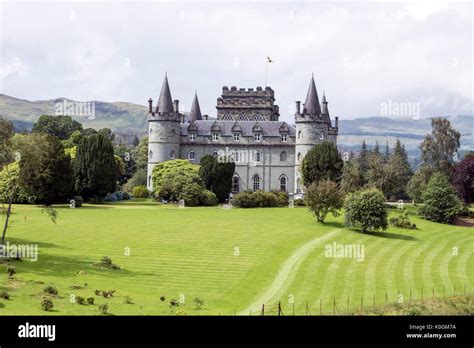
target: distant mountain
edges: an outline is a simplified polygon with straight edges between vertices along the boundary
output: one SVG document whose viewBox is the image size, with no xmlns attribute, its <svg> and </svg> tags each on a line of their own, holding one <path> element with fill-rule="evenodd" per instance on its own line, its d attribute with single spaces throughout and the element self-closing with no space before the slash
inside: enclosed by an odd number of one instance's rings
<svg viewBox="0 0 474 348">
<path fill-rule="evenodd" d="M 339 129 L 338 146 L 344 150 L 358 150 L 363 140 L 370 146 L 374 145 L 377 140 L 382 148 L 387 140 L 392 147 L 397 137 L 405 144 L 406 148 L 411 156 L 416 156 L 420 153 L 418 147 L 425 135 L 431 131 L 430 119 L 426 118 L 420 119 L 376 117 L 339 120 Z M 147 107 L 127 102 L 116 102 L 110 103 L 98 101 L 93 101 L 95 108 L 95 116 L 92 120 L 91 115 L 73 116 L 73 118 L 87 127 L 98 129 L 106 127 L 112 129 L 115 133 L 144 136 L 147 134 Z M 43 114 L 56 114 L 56 109 L 60 108 L 73 100 L 62 98 L 40 101 L 28 101 L 0 94 L 0 115 L 12 120 L 17 131 L 26 130 L 31 130 L 33 123 Z M 460 115 L 448 117 L 455 129 L 461 132 L 461 149 L 465 151 L 473 149 L 474 139 L 473 129 L 474 121 L 474 116 Z"/>
</svg>

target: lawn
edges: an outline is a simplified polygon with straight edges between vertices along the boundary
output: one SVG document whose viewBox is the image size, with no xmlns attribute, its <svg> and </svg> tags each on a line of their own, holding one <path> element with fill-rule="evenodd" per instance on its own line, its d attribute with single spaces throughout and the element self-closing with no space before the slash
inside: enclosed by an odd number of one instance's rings
<svg viewBox="0 0 474 348">
<path fill-rule="evenodd" d="M 337 314 L 375 304 L 380 305 L 402 299 L 405 303 L 413 299 L 473 292 L 474 247 L 473 228 L 437 224 L 416 218 L 414 209 L 410 208 L 410 217 L 418 226 L 417 231 L 392 228 L 383 233 L 363 234 L 343 227 L 343 217 L 329 217 L 324 225 L 317 223 L 305 208 L 224 209 L 215 207 L 179 208 L 174 205 L 158 205 L 150 201 L 143 200 L 99 205 L 86 205 L 81 208 L 58 207 L 59 219 L 54 225 L 38 206 L 19 205 L 14 207 L 13 223 L 6 238 L 9 242 L 18 244 L 33 243 L 39 246 L 39 259 L 35 262 L 28 260 L 8 262 L 16 268 L 15 279 L 9 280 L 0 263 L 0 290 L 10 293 L 10 300 L 0 300 L 0 314 L 27 315 L 48 313 L 41 310 L 42 288 L 52 283 L 59 291 L 59 295 L 53 298 L 54 310 L 49 314 L 66 315 L 100 315 L 96 305 L 81 305 L 71 302 L 71 296 L 95 297 L 96 304 L 108 303 L 110 313 L 116 315 L 167 315 L 171 314 L 208 315 L 258 314 L 262 303 L 266 303 L 266 313 L 273 314 L 279 301 L 284 314 L 296 313 L 333 314 L 335 301 Z M 325 257 L 325 245 L 340 244 L 359 244 L 364 246 L 364 259 Z M 104 269 L 95 265 L 106 255 L 122 270 Z M 93 293 L 97 290 L 116 290 L 114 297 L 106 299 Z M 169 299 L 185 302 L 181 307 L 170 309 Z M 193 300 L 196 296 L 205 302 L 201 309 L 196 309 Z M 132 305 L 124 302 L 125 295 L 132 298 Z"/>
</svg>

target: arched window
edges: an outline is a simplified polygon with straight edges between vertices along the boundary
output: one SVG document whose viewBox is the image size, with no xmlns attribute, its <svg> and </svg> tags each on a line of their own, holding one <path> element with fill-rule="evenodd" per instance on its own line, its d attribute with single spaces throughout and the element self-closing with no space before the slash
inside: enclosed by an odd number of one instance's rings
<svg viewBox="0 0 474 348">
<path fill-rule="evenodd" d="M 188 154 L 188 159 L 192 161 L 194 161 L 196 159 L 196 155 L 194 151 L 190 151 Z"/>
<path fill-rule="evenodd" d="M 297 158 L 298 161 L 300 161 L 302 156 L 301 157 L 301 153 L 298 153 Z"/>
<path fill-rule="evenodd" d="M 325 136 L 324 132 L 321 132 L 319 138 L 321 139 L 319 140 L 324 140 Z"/>
<path fill-rule="evenodd" d="M 300 130 L 298 133 L 298 139 L 300 139 L 302 134 L 302 133 Z"/>
<path fill-rule="evenodd" d="M 240 190 L 240 180 L 238 176 L 236 175 L 234 175 L 232 179 L 232 192 L 234 193 L 238 193 Z"/>
<path fill-rule="evenodd" d="M 169 156 L 171 160 L 172 159 L 175 159 L 175 152 L 173 151 L 171 151 Z"/>
<path fill-rule="evenodd" d="M 170 136 L 174 138 L 176 134 L 175 130 L 173 128 L 170 133 Z"/>
<path fill-rule="evenodd" d="M 218 150 L 217 152 L 216 150 L 212 152 L 212 156 L 216 157 L 217 159 L 218 155 Z"/>
<path fill-rule="evenodd" d="M 301 179 L 299 178 L 297 178 L 297 182 L 296 193 L 301 193 Z"/>
<path fill-rule="evenodd" d="M 242 113 L 238 116 L 237 120 L 240 121 L 248 121 L 250 120 L 248 116 L 244 113 Z"/>
<path fill-rule="evenodd" d="M 253 191 L 261 190 L 260 189 L 260 177 L 256 173 L 253 177 Z"/>
<path fill-rule="evenodd" d="M 149 159 L 151 162 L 153 155 L 153 153 L 150 149 L 149 154 Z"/>
<path fill-rule="evenodd" d="M 260 161 L 261 163 L 261 154 L 259 152 L 255 152 L 255 157 L 254 155 L 255 162 L 259 163 Z"/>
<path fill-rule="evenodd" d="M 152 185 L 152 178 L 151 174 L 148 178 L 148 186 L 151 187 Z"/>
<path fill-rule="evenodd" d="M 281 176 L 279 180 L 280 182 L 280 191 L 285 192 L 287 192 L 287 185 L 288 181 L 287 177 L 283 175 L 284 176 Z"/>
<path fill-rule="evenodd" d="M 253 118 L 254 121 L 265 121 L 265 119 L 261 114 L 257 113 L 256 113 Z"/>
<path fill-rule="evenodd" d="M 287 159 L 287 153 L 284 151 L 280 153 L 280 161 L 286 161 Z"/>
<path fill-rule="evenodd" d="M 234 119 L 234 117 L 233 116 L 229 114 L 225 114 L 222 119 L 222 120 L 227 121 L 233 121 Z"/>
<path fill-rule="evenodd" d="M 239 153 L 238 151 L 234 151 L 232 154 L 232 158 L 234 162 L 239 162 L 240 158 Z"/>
</svg>

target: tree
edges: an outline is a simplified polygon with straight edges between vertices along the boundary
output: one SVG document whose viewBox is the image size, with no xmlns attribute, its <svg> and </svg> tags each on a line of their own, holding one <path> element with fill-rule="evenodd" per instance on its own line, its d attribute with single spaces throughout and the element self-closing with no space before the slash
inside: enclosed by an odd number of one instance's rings
<svg viewBox="0 0 474 348">
<path fill-rule="evenodd" d="M 388 166 L 383 163 L 383 158 L 379 152 L 369 152 L 367 156 L 367 173 L 366 178 L 367 182 L 367 186 L 376 188 L 380 190 L 387 196 L 392 186 L 393 174 L 389 169 Z"/>
<path fill-rule="evenodd" d="M 433 173 L 433 170 L 428 167 L 420 167 L 414 174 L 409 181 L 406 186 L 405 191 L 412 200 L 416 202 L 421 202 L 424 191 L 425 192 L 429 179 Z"/>
<path fill-rule="evenodd" d="M 60 116 L 42 115 L 34 125 L 32 131 L 35 133 L 43 133 L 51 135 L 56 137 L 62 140 L 66 140 L 71 136 L 73 132 L 77 130 L 82 132 L 82 126 L 80 122 L 74 121 L 70 116 L 58 115 Z"/>
<path fill-rule="evenodd" d="M 12 122 L 0 116 L 0 170 L 7 164 L 13 162 L 14 158 L 13 153 L 13 144 L 12 139 L 14 135 L 13 125 Z"/>
<path fill-rule="evenodd" d="M 341 209 L 343 205 L 344 197 L 343 193 L 335 182 L 327 180 L 322 180 L 317 183 L 313 183 L 308 187 L 304 198 L 309 210 L 314 214 L 318 222 L 322 222 L 323 223 L 328 213 L 332 213 L 332 215 L 336 217 L 340 215 L 339 209 Z"/>
<path fill-rule="evenodd" d="M 449 121 L 444 118 L 433 118 L 431 121 L 432 130 L 431 134 L 426 135 L 425 139 L 420 146 L 421 152 L 422 166 L 426 166 L 431 167 L 434 171 L 441 172 L 449 176 L 451 175 L 451 170 L 459 148 L 460 146 L 460 133 L 453 129 Z"/>
<path fill-rule="evenodd" d="M 72 195 L 73 173 L 70 156 L 65 153 L 64 148 L 60 140 L 53 136 L 45 134 L 30 134 L 30 141 L 26 142 L 20 149 L 21 157 L 19 164 L 20 168 L 19 179 L 20 184 L 30 196 L 35 197 L 35 202 L 48 206 L 54 203 L 62 203 L 67 201 Z"/>
<path fill-rule="evenodd" d="M 360 152 L 357 161 L 359 165 L 360 172 L 362 176 L 363 180 L 363 187 L 368 181 L 367 175 L 369 168 L 369 153 L 365 140 L 364 140 L 362 144 Z"/>
<path fill-rule="evenodd" d="M 362 234 L 369 231 L 386 230 L 388 226 L 387 213 L 387 209 L 385 203 L 385 198 L 383 194 L 379 189 L 369 188 L 349 194 L 346 198 L 344 203 L 345 217 L 345 225 L 353 227 L 360 227 Z"/>
<path fill-rule="evenodd" d="M 341 188 L 345 194 L 357 191 L 363 187 L 363 178 L 359 168 L 359 163 L 354 160 L 349 160 L 344 163 L 342 175 L 341 180 Z"/>
<path fill-rule="evenodd" d="M 413 172 L 409 163 L 407 154 L 404 147 L 400 143 L 399 139 L 397 139 L 394 150 L 392 154 L 389 159 L 387 171 L 389 172 L 391 179 L 392 183 L 391 188 L 389 191 L 390 196 L 392 196 L 397 199 L 404 199 L 408 197 L 405 190 L 408 183 L 413 174 Z"/>
<path fill-rule="evenodd" d="M 118 181 L 119 185 L 125 184 L 129 179 L 133 177 L 137 169 L 137 166 L 134 157 L 132 156 L 132 152 L 133 148 L 131 148 L 125 145 L 121 144 L 114 147 L 114 152 L 116 156 L 118 156 L 123 164 L 123 169 L 120 176 L 119 175 Z M 146 185 L 146 180 L 145 183 Z"/>
<path fill-rule="evenodd" d="M 466 154 L 463 160 L 455 165 L 453 175 L 453 184 L 459 196 L 463 201 L 466 206 L 474 202 L 474 180 L 473 182 L 474 174 L 474 150 Z"/>
<path fill-rule="evenodd" d="M 201 160 L 199 174 L 203 181 L 204 187 L 210 191 L 214 192 L 219 202 L 224 202 L 229 196 L 232 186 L 232 180 L 235 170 L 235 163 L 229 159 L 224 158 L 220 161 L 211 155 L 205 155 Z"/>
<path fill-rule="evenodd" d="M 321 180 L 329 180 L 337 182 L 340 182 L 342 173 L 343 161 L 334 143 L 326 141 L 316 145 L 307 153 L 302 162 L 301 169 L 304 184 L 306 187 L 310 186 L 313 182 L 317 182 Z"/>
<path fill-rule="evenodd" d="M 147 168 L 148 158 L 148 137 L 143 137 L 140 141 L 138 146 L 133 148 L 131 154 L 136 164 L 137 169 L 145 169 Z"/>
<path fill-rule="evenodd" d="M 137 135 L 135 134 L 133 139 L 132 144 L 133 147 L 137 147 L 139 144 L 139 139 Z"/>
<path fill-rule="evenodd" d="M 75 190 L 86 199 L 93 198 L 101 199 L 109 193 L 115 192 L 116 186 L 116 182 L 119 174 L 119 170 L 116 161 L 112 144 L 108 136 L 102 133 L 99 133 L 83 138 L 79 144 L 74 162 L 75 182 Z"/>
<path fill-rule="evenodd" d="M 159 163 L 153 169 L 152 174 L 153 192 L 158 196 L 159 196 L 162 184 L 165 176 L 170 173 L 180 173 L 189 172 L 198 175 L 199 179 L 203 184 L 198 174 L 199 166 L 191 164 L 188 160 L 180 159 L 175 159 Z"/>
<path fill-rule="evenodd" d="M 429 181 L 426 191 L 423 195 L 423 206 L 419 211 L 420 216 L 431 221 L 443 223 L 452 223 L 462 210 L 462 205 L 457 196 L 447 176 L 442 173 L 435 173 Z"/>
</svg>

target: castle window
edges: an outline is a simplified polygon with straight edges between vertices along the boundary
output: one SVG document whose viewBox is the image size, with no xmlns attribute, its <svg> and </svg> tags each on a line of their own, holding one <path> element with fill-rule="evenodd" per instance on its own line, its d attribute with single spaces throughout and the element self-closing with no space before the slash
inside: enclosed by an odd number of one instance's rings
<svg viewBox="0 0 474 348">
<path fill-rule="evenodd" d="M 254 138 L 255 142 L 260 142 L 261 140 L 261 134 L 254 134 Z"/>
<path fill-rule="evenodd" d="M 213 133 L 212 136 L 212 141 L 216 142 L 219 141 L 219 134 L 217 133 Z"/>
<path fill-rule="evenodd" d="M 176 133 L 174 129 L 172 129 L 170 133 L 170 135 L 173 139 L 175 137 Z"/>
<path fill-rule="evenodd" d="M 287 192 L 287 181 L 288 183 L 287 177 L 283 175 L 280 179 L 279 182 L 280 180 L 280 191 L 285 192 Z"/>
<path fill-rule="evenodd" d="M 188 159 L 192 161 L 194 161 L 196 159 L 196 155 L 194 151 L 190 151 L 188 154 Z"/>
<path fill-rule="evenodd" d="M 216 157 L 217 159 L 218 155 L 218 151 L 213 151 L 212 154 L 212 156 Z"/>
<path fill-rule="evenodd" d="M 301 193 L 301 179 L 299 178 L 297 178 L 297 184 L 296 191 L 297 193 Z"/>
<path fill-rule="evenodd" d="M 297 158 L 298 161 L 300 161 L 302 156 L 301 157 L 301 153 L 298 153 Z"/>
<path fill-rule="evenodd" d="M 236 142 L 240 141 L 240 133 L 234 133 L 233 136 L 234 141 Z"/>
<path fill-rule="evenodd" d="M 244 113 L 241 113 L 238 117 L 238 119 L 236 120 L 241 121 L 250 121 L 249 117 Z"/>
<path fill-rule="evenodd" d="M 281 134 L 281 142 L 287 142 L 287 134 Z"/>
<path fill-rule="evenodd" d="M 195 134 L 194 133 L 190 133 L 189 136 L 189 140 L 191 141 L 195 141 Z"/>
<path fill-rule="evenodd" d="M 149 159 L 151 162 L 153 155 L 153 153 L 150 149 L 149 154 Z"/>
<path fill-rule="evenodd" d="M 287 161 L 287 153 L 284 151 L 280 153 L 280 161 Z"/>
<path fill-rule="evenodd" d="M 234 119 L 234 117 L 233 116 L 229 114 L 225 114 L 222 119 L 222 120 L 227 121 L 233 121 Z"/>
<path fill-rule="evenodd" d="M 260 114 L 258 113 L 254 115 L 253 120 L 256 121 L 265 121 L 265 118 Z"/>
<path fill-rule="evenodd" d="M 234 162 L 239 162 L 240 158 L 239 153 L 238 151 L 234 151 L 232 154 L 232 158 Z"/>
<path fill-rule="evenodd" d="M 151 187 L 152 185 L 152 178 L 151 174 L 148 178 L 148 186 Z"/>
<path fill-rule="evenodd" d="M 232 179 L 232 192 L 234 193 L 238 193 L 240 190 L 240 180 L 238 176 L 236 174 Z"/>
<path fill-rule="evenodd" d="M 324 140 L 325 136 L 323 132 L 321 132 L 320 135 L 319 139 L 320 137 L 320 140 Z"/>
<path fill-rule="evenodd" d="M 302 133 L 300 130 L 298 133 L 298 139 L 300 139 L 302 134 Z"/>
<path fill-rule="evenodd" d="M 260 161 L 261 163 L 261 154 L 259 152 L 255 152 L 255 157 L 254 155 L 255 162 L 259 163 Z"/>
<path fill-rule="evenodd" d="M 256 173 L 253 177 L 253 191 L 261 190 L 260 189 L 260 177 Z"/>
<path fill-rule="evenodd" d="M 175 152 L 173 151 L 171 151 L 169 156 L 171 160 L 172 159 L 175 159 Z"/>
</svg>

